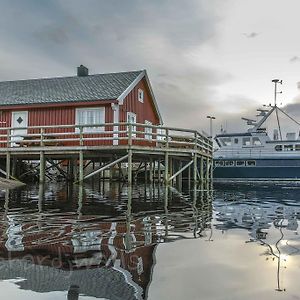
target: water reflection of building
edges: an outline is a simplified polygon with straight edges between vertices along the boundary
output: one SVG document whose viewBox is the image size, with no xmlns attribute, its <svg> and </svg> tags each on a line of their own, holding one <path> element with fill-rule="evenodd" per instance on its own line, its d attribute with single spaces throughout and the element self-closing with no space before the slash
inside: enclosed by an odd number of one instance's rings
<svg viewBox="0 0 300 300">
<path fill-rule="evenodd" d="M 211 201 L 206 201 L 207 195 L 199 192 L 192 196 L 180 195 L 173 192 L 168 193 L 163 189 L 139 188 L 138 195 L 132 195 L 130 202 L 127 197 L 132 192 L 119 188 L 118 192 L 114 196 L 110 193 L 108 201 L 104 200 L 105 193 L 93 193 L 89 190 L 83 191 L 78 190 L 68 191 L 64 194 L 59 191 L 58 202 L 49 188 L 46 193 L 42 190 L 37 198 L 36 193 L 31 192 L 29 199 L 19 192 L 13 192 L 9 197 L 6 193 L 6 202 L 4 206 L 4 212 L 0 214 L 1 221 L 0 226 L 0 280 L 23 278 L 15 283 L 22 289 L 30 290 L 38 292 L 67 291 L 70 299 L 76 299 L 78 293 L 99 298 L 120 299 L 121 294 L 123 299 L 143 299 L 150 284 L 156 246 L 160 242 L 171 242 L 177 239 L 201 237 L 205 230 L 209 228 L 212 216 L 212 208 Z M 51 201 L 44 202 L 45 197 Z M 135 211 L 135 218 L 131 213 Z"/>
<path fill-rule="evenodd" d="M 28 223 L 24 225 L 16 223 L 14 228 L 11 221 L 6 229 L 1 226 L 2 236 L 0 247 L 1 257 L 7 259 L 0 262 L 0 279 L 13 279 L 20 277 L 26 279 L 17 283 L 22 289 L 28 289 L 39 292 L 58 291 L 68 290 L 70 286 L 79 286 L 80 292 L 86 295 L 97 297 L 110 297 L 110 299 L 120 299 L 113 296 L 122 294 L 123 299 L 141 299 L 150 280 L 156 238 L 154 233 L 145 240 L 143 232 L 143 223 L 138 221 L 131 223 L 128 229 L 126 222 L 103 222 L 92 224 L 83 220 L 79 223 L 69 217 L 68 224 L 63 227 L 61 220 L 57 220 L 60 226 L 56 228 L 48 228 L 48 230 L 37 230 L 36 222 Z"/>
</svg>

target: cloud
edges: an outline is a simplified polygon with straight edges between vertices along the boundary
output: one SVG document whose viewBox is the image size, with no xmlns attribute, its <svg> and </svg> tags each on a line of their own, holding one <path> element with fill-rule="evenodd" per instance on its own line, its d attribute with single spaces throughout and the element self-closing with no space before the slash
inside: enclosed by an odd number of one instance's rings
<svg viewBox="0 0 300 300">
<path fill-rule="evenodd" d="M 260 34 L 256 32 L 252 32 L 250 33 L 242 33 L 248 38 L 255 38 Z"/>
<path fill-rule="evenodd" d="M 187 1 L 175 0 L 154 0 L 150 1 L 134 0 L 129 1 L 117 0 L 94 0 L 78 1 L 54 0 L 43 5 L 37 0 L 20 1 L 14 0 L 2 5 L 2 17 L 0 21 L 0 63 L 5 62 L 0 71 L 0 80 L 20 79 L 32 77 L 64 76 L 74 74 L 76 66 L 83 64 L 90 68 L 90 73 L 143 69 L 147 68 L 166 125 L 201 129 L 206 123 L 205 115 L 217 111 L 213 100 L 219 97 L 217 87 L 230 80 L 230 73 L 217 71 L 195 60 L 190 54 L 193 50 L 209 46 L 218 39 L 217 25 L 223 20 L 220 13 L 224 0 L 191 0 Z"/>
<path fill-rule="evenodd" d="M 292 63 L 299 62 L 300 60 L 300 58 L 297 56 L 293 56 L 292 59 L 291 57 L 289 61 Z"/>
</svg>

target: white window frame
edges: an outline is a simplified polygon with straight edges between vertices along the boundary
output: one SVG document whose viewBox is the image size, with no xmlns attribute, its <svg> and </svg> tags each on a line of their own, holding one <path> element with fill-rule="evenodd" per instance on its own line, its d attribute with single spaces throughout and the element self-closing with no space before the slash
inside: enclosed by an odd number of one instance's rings
<svg viewBox="0 0 300 300">
<path fill-rule="evenodd" d="M 137 123 L 137 115 L 135 113 L 131 112 L 127 112 L 127 123 L 131 123 L 132 124 Z M 135 134 L 136 128 L 135 124 L 133 127 L 132 125 L 132 136 L 135 137 L 136 137 L 136 132 Z M 131 122 L 130 117 L 133 118 L 134 118 L 134 122 Z M 127 127 L 127 131 L 129 131 L 128 125 Z"/>
<path fill-rule="evenodd" d="M 144 130 L 144 135 L 145 139 L 150 140 L 152 140 L 152 136 L 153 132 L 152 127 L 145 127 Z M 151 121 L 145 120 L 145 125 L 153 125 Z"/>
<path fill-rule="evenodd" d="M 143 90 L 139 88 L 138 91 L 138 99 L 142 104 L 144 101 L 144 91 Z"/>
<path fill-rule="evenodd" d="M 76 108 L 75 123 L 75 125 L 90 125 L 105 124 L 105 107 L 86 107 L 84 108 Z M 96 120 L 91 124 L 87 123 L 87 113 L 90 112 L 100 112 L 100 118 L 99 122 L 95 122 Z M 84 133 L 97 133 L 105 131 L 105 127 L 104 126 L 98 127 L 94 127 L 90 126 L 92 127 L 84 127 L 83 130 Z M 85 122 L 83 124 L 82 121 L 80 119 L 80 114 L 83 114 L 81 113 L 85 114 L 84 119 Z M 80 130 L 77 126 L 76 128 L 76 132 L 80 132 Z"/>
</svg>

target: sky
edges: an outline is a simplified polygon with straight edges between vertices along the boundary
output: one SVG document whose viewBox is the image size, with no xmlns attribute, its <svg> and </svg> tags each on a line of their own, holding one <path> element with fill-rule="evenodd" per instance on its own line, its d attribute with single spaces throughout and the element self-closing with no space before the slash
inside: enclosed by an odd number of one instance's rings
<svg viewBox="0 0 300 300">
<path fill-rule="evenodd" d="M 278 104 L 285 110 L 300 120 L 300 41 L 298 37 L 300 4 L 300 0 L 150 0 L 0 0 L 1 17 L 0 22 L 0 81 L 46 77 L 69 76 L 76 74 L 76 67 L 82 64 L 86 65 L 92 74 L 146 69 L 159 105 L 165 125 L 203 130 L 209 133 L 209 121 L 207 115 L 215 116 L 214 132 L 219 132 L 221 125 L 229 131 L 240 131 L 244 124 L 240 117 L 254 117 L 259 106 L 273 102 L 273 78 L 283 79 L 282 92 L 278 98 Z"/>
</svg>

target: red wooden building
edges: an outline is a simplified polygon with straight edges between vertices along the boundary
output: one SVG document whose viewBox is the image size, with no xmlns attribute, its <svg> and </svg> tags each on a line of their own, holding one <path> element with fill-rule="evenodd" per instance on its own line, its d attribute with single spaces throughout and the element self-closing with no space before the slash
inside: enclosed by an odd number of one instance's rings
<svg viewBox="0 0 300 300">
<path fill-rule="evenodd" d="M 89 75 L 87 68 L 81 65 L 77 70 L 77 76 L 10 81 L 0 82 L 0 127 L 13 127 L 11 135 L 17 135 L 21 139 L 38 131 L 31 126 L 53 126 L 45 129 L 45 133 L 69 133 L 64 139 L 73 139 L 75 134 L 79 134 L 79 129 L 73 125 L 91 125 L 82 129 L 85 136 L 89 135 L 92 139 L 86 145 L 112 144 L 126 143 L 119 140 L 120 134 L 114 133 L 120 130 L 119 126 L 110 125 L 106 127 L 99 127 L 99 124 L 107 124 L 128 122 L 129 123 L 140 123 L 150 125 L 162 125 L 162 119 L 147 74 L 145 70 L 128 72 Z M 144 139 L 153 132 L 151 128 L 143 129 L 134 127 L 134 130 L 144 130 Z M 99 135 L 116 138 L 107 140 L 96 140 Z M 72 125 L 68 128 L 61 125 Z M 71 145 L 76 142 L 66 142 Z M 122 129 L 126 132 L 126 126 Z M 110 134 L 105 135 L 108 130 Z"/>
</svg>

